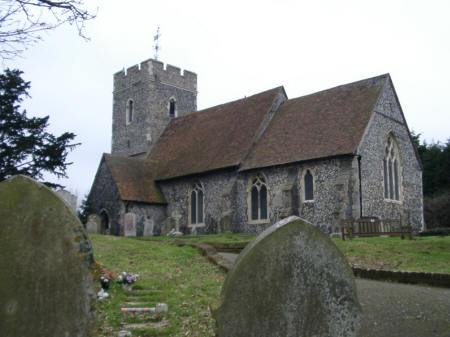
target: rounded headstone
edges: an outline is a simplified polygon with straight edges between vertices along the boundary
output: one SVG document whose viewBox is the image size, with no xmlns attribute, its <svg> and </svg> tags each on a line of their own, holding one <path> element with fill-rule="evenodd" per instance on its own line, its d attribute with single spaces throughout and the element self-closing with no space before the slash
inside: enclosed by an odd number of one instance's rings
<svg viewBox="0 0 450 337">
<path fill-rule="evenodd" d="M 342 336 L 349 337 L 356 336 L 359 327 L 360 307 L 357 297 L 355 283 L 352 271 L 345 258 L 331 240 L 319 230 L 297 217 L 289 217 L 268 228 L 246 247 L 229 273 L 222 289 L 220 306 L 212 312 L 216 322 L 217 337 L 234 337 L 238 336 L 253 337 L 329 337 Z"/>
<path fill-rule="evenodd" d="M 11 336 L 32 337 L 39 336 L 70 337 L 74 336 L 85 337 L 92 334 L 95 319 L 97 283 L 95 279 L 97 271 L 90 243 L 82 226 L 75 214 L 66 203 L 46 186 L 24 176 L 16 176 L 0 184 L 0 324 L 0 336 Z"/>
</svg>

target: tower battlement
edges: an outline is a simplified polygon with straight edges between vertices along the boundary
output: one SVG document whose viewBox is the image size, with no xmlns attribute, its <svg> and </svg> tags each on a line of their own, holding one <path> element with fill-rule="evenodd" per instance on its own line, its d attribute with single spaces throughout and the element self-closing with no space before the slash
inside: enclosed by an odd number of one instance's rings
<svg viewBox="0 0 450 337">
<path fill-rule="evenodd" d="M 128 87 L 140 81 L 159 81 L 166 85 L 170 85 L 193 92 L 197 93 L 197 75 L 193 72 L 186 70 L 152 59 L 149 59 L 140 63 L 118 72 L 114 74 L 114 91 L 126 89 Z"/>
<path fill-rule="evenodd" d="M 186 70 L 183 71 L 179 68 L 153 59 L 149 59 L 114 74 L 112 142 L 111 153 L 143 156 L 153 146 L 172 118 L 185 115 L 196 110 L 197 83 L 197 74 Z"/>
</svg>

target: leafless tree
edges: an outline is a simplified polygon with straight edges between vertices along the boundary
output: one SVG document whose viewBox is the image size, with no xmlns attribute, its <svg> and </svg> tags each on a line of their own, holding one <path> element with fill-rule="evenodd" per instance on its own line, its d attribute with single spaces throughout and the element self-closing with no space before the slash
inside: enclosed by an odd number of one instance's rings
<svg viewBox="0 0 450 337">
<path fill-rule="evenodd" d="M 52 0 L 0 0 L 0 58 L 4 60 L 12 59 L 18 56 L 30 45 L 42 39 L 42 33 L 56 28 L 66 23 L 70 24 L 75 26 L 80 36 L 84 39 L 88 39 L 84 32 L 85 22 L 96 17 L 96 13 L 90 13 L 85 7 L 84 0 L 50 1 Z"/>
</svg>

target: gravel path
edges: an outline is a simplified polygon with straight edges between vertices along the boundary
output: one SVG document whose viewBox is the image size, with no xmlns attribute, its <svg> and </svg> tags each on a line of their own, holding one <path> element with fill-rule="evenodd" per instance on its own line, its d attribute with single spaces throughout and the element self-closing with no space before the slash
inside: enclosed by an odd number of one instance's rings
<svg viewBox="0 0 450 337">
<path fill-rule="evenodd" d="M 450 337 L 450 289 L 444 288 L 376 281 L 363 279 L 356 279 L 359 300 L 363 310 L 360 335 L 362 337 Z M 238 254 L 220 253 L 222 257 L 233 263 Z"/>
</svg>

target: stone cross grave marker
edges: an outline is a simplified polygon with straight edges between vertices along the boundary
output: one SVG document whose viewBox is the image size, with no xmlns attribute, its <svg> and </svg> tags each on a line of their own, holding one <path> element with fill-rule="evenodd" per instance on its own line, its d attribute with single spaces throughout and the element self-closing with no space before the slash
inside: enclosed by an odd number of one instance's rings
<svg viewBox="0 0 450 337">
<path fill-rule="evenodd" d="M 146 218 L 144 222 L 144 231 L 143 236 L 153 236 L 154 222 L 154 220 L 149 218 Z"/>
<path fill-rule="evenodd" d="M 124 218 L 124 236 L 127 237 L 135 237 L 136 235 L 136 215 L 133 213 L 125 213 Z"/>
<path fill-rule="evenodd" d="M 182 216 L 178 209 L 175 209 L 173 213 L 172 214 L 172 218 L 174 219 L 175 223 L 175 232 L 171 235 L 176 236 L 181 236 L 184 234 L 180 232 L 179 223 L 179 222 L 182 217 Z"/>
<path fill-rule="evenodd" d="M 237 259 L 222 288 L 220 306 L 212 312 L 216 321 L 217 337 L 284 337 L 288 336 L 297 337 L 355 337 L 359 328 L 360 306 L 357 298 L 355 283 L 351 269 L 343 255 L 329 238 L 319 230 L 297 217 L 291 216 L 268 228 L 246 247 Z"/>
<path fill-rule="evenodd" d="M 86 230 L 88 233 L 92 233 L 97 234 L 101 232 L 101 219 L 99 215 L 95 214 L 90 214 L 88 217 L 86 224 Z"/>
<path fill-rule="evenodd" d="M 91 335 L 94 329 L 96 304 L 96 296 L 99 286 L 95 279 L 98 272 L 93 256 L 92 248 L 86 233 L 76 215 L 65 202 L 47 187 L 25 176 L 16 176 L 0 183 L 0 336 L 11 336 L 32 337 L 37 336 L 60 337 L 82 337 Z"/>
</svg>

